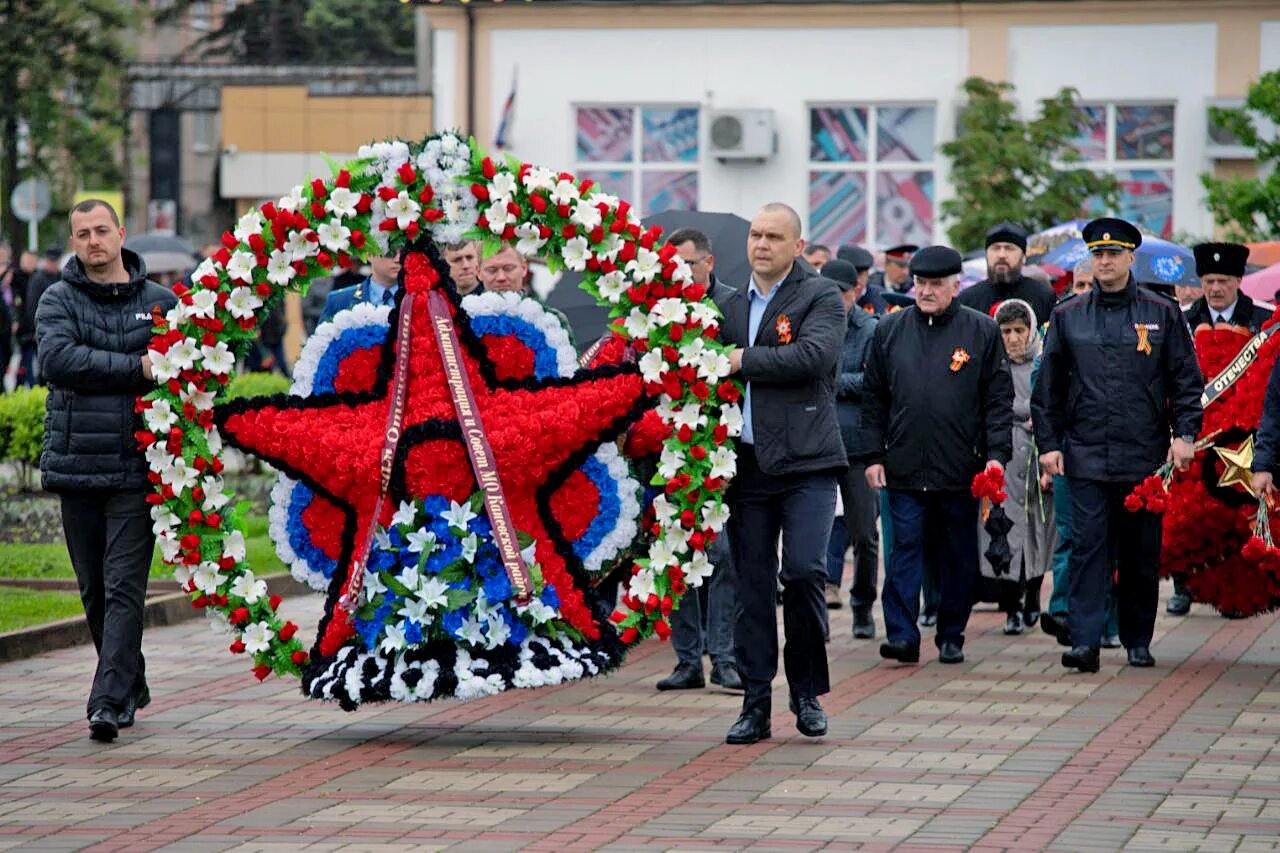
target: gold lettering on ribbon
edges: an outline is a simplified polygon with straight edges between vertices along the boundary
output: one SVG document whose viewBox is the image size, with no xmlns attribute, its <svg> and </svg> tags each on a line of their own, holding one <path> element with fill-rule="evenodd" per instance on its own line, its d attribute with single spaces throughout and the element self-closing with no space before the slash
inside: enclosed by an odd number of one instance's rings
<svg viewBox="0 0 1280 853">
<path fill-rule="evenodd" d="M 452 320 L 442 296 L 436 290 L 428 293 L 428 304 L 446 378 L 463 438 L 491 525 L 495 542 L 518 601 L 527 602 L 532 592 L 517 535 L 502 488 L 495 460 L 476 406 L 470 380 L 462 365 L 460 346 Z"/>
<path fill-rule="evenodd" d="M 1253 336 L 1227 366 L 1206 385 L 1201 397 L 1202 407 L 1206 407 L 1235 383 L 1253 363 L 1256 359 L 1259 351 L 1276 330 L 1274 326 Z"/>
</svg>

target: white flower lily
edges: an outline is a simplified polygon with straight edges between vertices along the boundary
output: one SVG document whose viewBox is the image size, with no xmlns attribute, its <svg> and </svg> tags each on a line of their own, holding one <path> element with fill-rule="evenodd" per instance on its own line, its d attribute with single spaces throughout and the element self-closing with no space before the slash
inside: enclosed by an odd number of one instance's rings
<svg viewBox="0 0 1280 853">
<path fill-rule="evenodd" d="M 526 565 L 532 565 L 536 563 L 536 547 L 537 543 L 536 540 L 530 542 L 530 544 L 520 551 L 522 559 Z"/>
<path fill-rule="evenodd" d="M 489 190 L 491 198 L 509 200 L 515 193 L 518 187 L 515 176 L 507 171 L 498 171 L 489 182 Z"/>
<path fill-rule="evenodd" d="M 647 339 L 652 327 L 650 317 L 640 307 L 633 307 L 624 324 L 625 329 L 630 337 L 641 340 Z"/>
<path fill-rule="evenodd" d="M 623 239 L 620 235 L 609 232 L 599 244 L 596 249 L 596 253 L 598 257 L 611 261 L 615 261 L 624 243 Z"/>
<path fill-rule="evenodd" d="M 205 513 L 218 511 L 230 501 L 230 497 L 224 493 L 224 483 L 220 476 L 210 475 L 202 479 L 200 487 L 206 496 L 202 504 L 202 509 Z"/>
<path fill-rule="evenodd" d="M 706 347 L 700 354 L 695 366 L 701 376 L 709 382 L 714 382 L 729 375 L 731 368 L 729 360 L 723 353 Z"/>
<path fill-rule="evenodd" d="M 730 437 L 735 437 L 740 436 L 744 425 L 743 417 L 741 408 L 736 404 L 727 404 L 721 408 L 720 417 L 720 423 L 726 427 Z"/>
<path fill-rule="evenodd" d="M 276 206 L 280 209 L 295 212 L 306 203 L 302 195 L 302 186 L 298 185 L 293 187 L 289 194 L 279 199 Z"/>
<path fill-rule="evenodd" d="M 405 648 L 407 644 L 405 633 L 399 626 L 387 623 L 384 629 L 384 637 L 380 645 L 380 650 L 385 653 L 398 651 Z"/>
<path fill-rule="evenodd" d="M 478 549 L 479 541 L 475 533 L 469 533 L 462 539 L 461 552 L 462 559 L 467 563 L 474 563 Z"/>
<path fill-rule="evenodd" d="M 147 356 L 152 368 L 152 374 L 156 383 L 163 383 L 178 376 L 180 371 L 173 363 L 168 354 L 149 349 Z"/>
<path fill-rule="evenodd" d="M 421 585 L 417 596 L 429 609 L 444 608 L 447 604 L 447 595 L 449 588 L 448 583 L 437 577 L 428 577 Z"/>
<path fill-rule="evenodd" d="M 187 584 L 193 577 L 194 571 L 191 567 L 184 564 L 173 565 L 173 577 L 176 583 L 181 587 L 185 588 Z"/>
<path fill-rule="evenodd" d="M 206 594 L 212 594 L 217 593 L 219 586 L 225 578 L 219 571 L 219 567 L 215 562 L 205 561 L 200 564 L 192 574 L 191 579 L 195 588 Z"/>
<path fill-rule="evenodd" d="M 242 532 L 237 529 L 227 534 L 224 539 L 223 546 L 223 556 L 231 559 L 237 562 L 243 562 L 246 557 L 246 543 Z"/>
<path fill-rule="evenodd" d="M 531 193 L 537 190 L 545 190 L 549 192 L 556 187 L 558 176 L 553 170 L 545 167 L 535 166 L 527 171 L 523 179 L 526 189 Z"/>
<path fill-rule="evenodd" d="M 706 347 L 705 340 L 700 337 L 696 337 L 690 342 L 683 345 L 679 348 L 679 364 L 682 366 L 691 366 L 696 365 Z"/>
<path fill-rule="evenodd" d="M 637 250 L 636 257 L 627 263 L 625 270 L 635 278 L 646 283 L 651 281 L 661 272 L 663 264 L 658 254 L 652 250 L 641 248 Z M 682 300 L 671 300 L 679 303 L 683 304 Z"/>
<path fill-rule="evenodd" d="M 487 635 L 486 648 L 493 649 L 501 645 L 505 644 L 510 637 L 510 629 L 504 620 L 499 617 L 490 615 L 486 621 Z"/>
<path fill-rule="evenodd" d="M 422 581 L 422 577 L 416 567 L 404 567 L 397 576 L 397 580 L 411 591 L 416 593 Z"/>
<path fill-rule="evenodd" d="M 285 287 L 296 276 L 296 271 L 292 265 L 293 258 L 290 252 L 278 250 L 273 250 L 268 260 L 267 268 L 267 278 L 270 283 L 280 287 Z"/>
<path fill-rule="evenodd" d="M 650 547 L 649 556 L 650 564 L 649 568 L 655 572 L 660 572 L 676 562 L 676 551 L 666 536 L 654 540 Z"/>
<path fill-rule="evenodd" d="M 427 603 L 418 598 L 405 600 L 404 605 L 396 612 L 407 621 L 415 622 L 424 627 L 430 624 L 432 620 Z"/>
<path fill-rule="evenodd" d="M 180 520 L 173 512 L 163 505 L 152 506 L 151 512 L 151 516 L 153 520 L 153 534 L 158 536 L 163 533 L 171 531 L 180 524 Z"/>
<path fill-rule="evenodd" d="M 379 594 L 386 592 L 388 588 L 382 580 L 380 573 L 372 571 L 366 570 L 364 576 L 364 582 L 362 588 L 363 593 L 366 601 L 371 601 Z"/>
<path fill-rule="evenodd" d="M 167 356 L 178 371 L 193 369 L 196 356 L 199 352 L 197 342 L 190 338 L 185 338 L 170 346 Z"/>
<path fill-rule="evenodd" d="M 562 250 L 562 256 L 567 268 L 576 272 L 585 271 L 587 259 L 590 255 L 589 244 L 583 236 L 575 236 L 567 241 Z"/>
<path fill-rule="evenodd" d="M 253 272 L 257 265 L 256 256 L 251 252 L 235 251 L 227 265 L 228 276 L 233 280 L 238 280 L 248 283 L 252 281 Z"/>
<path fill-rule="evenodd" d="M 391 524 L 396 527 L 414 527 L 416 524 L 416 508 L 414 504 L 406 501 L 402 501 L 391 520 Z"/>
<path fill-rule="evenodd" d="M 690 304 L 688 309 L 690 320 L 695 321 L 705 327 L 713 327 L 718 325 L 719 316 L 714 304 L 703 301 Z"/>
<path fill-rule="evenodd" d="M 179 456 L 174 458 L 173 462 L 161 472 L 161 478 L 163 482 L 171 487 L 175 496 L 179 497 L 189 488 L 195 485 L 200 476 L 197 470 L 188 466 L 183 458 Z"/>
<path fill-rule="evenodd" d="M 243 573 L 232 582 L 230 589 L 230 593 L 243 599 L 246 603 L 254 604 L 267 594 L 267 585 L 265 581 L 257 579 L 251 569 L 245 569 Z"/>
<path fill-rule="evenodd" d="M 531 598 L 526 605 L 520 605 L 516 608 L 518 613 L 529 616 L 537 624 L 543 624 L 555 618 L 559 615 L 556 609 L 550 607 L 537 598 Z"/>
<path fill-rule="evenodd" d="M 550 201 L 556 205 L 571 205 L 579 199 L 580 195 L 577 187 L 573 182 L 565 180 L 558 180 L 550 195 Z"/>
<path fill-rule="evenodd" d="M 248 287 L 235 287 L 231 291 L 225 304 L 226 309 L 235 319 L 250 319 L 255 313 L 263 304 L 262 300 Z"/>
<path fill-rule="evenodd" d="M 678 449 L 667 446 L 663 450 L 660 456 L 659 465 L 657 469 L 659 476 L 668 480 L 676 476 L 684 465 L 684 454 Z"/>
<path fill-rule="evenodd" d="M 684 259 L 677 255 L 672 260 L 675 264 L 675 270 L 672 276 L 672 280 L 683 285 L 692 283 L 692 271 L 690 266 Z"/>
<path fill-rule="evenodd" d="M 671 562 L 675 560 L 673 556 L 666 565 L 659 566 L 655 563 L 651 563 L 651 568 L 632 576 L 628 584 L 628 589 L 633 596 L 643 601 L 650 595 L 656 593 L 655 580 L 655 571 L 664 569 Z M 650 557 L 652 561 L 652 550 Z"/>
<path fill-rule="evenodd" d="M 191 294 L 191 305 L 185 307 L 185 311 L 189 316 L 210 319 L 214 317 L 217 307 L 217 292 L 201 287 Z"/>
<path fill-rule="evenodd" d="M 674 427 L 678 430 L 682 427 L 688 426 L 692 430 L 696 430 L 707 424 L 707 418 L 702 412 L 701 407 L 695 403 L 691 403 L 676 410 L 673 422 Z"/>
<path fill-rule="evenodd" d="M 718 533 L 723 529 L 729 518 L 730 514 L 728 506 L 724 502 L 714 503 L 709 502 L 702 507 L 703 525 Z"/>
<path fill-rule="evenodd" d="M 275 633 L 266 622 L 253 622 L 241 635 L 241 641 L 244 645 L 244 651 L 253 654 L 267 651 L 271 646 L 271 639 L 275 638 Z"/>
<path fill-rule="evenodd" d="M 651 349 L 640 358 L 638 363 L 642 374 L 642 378 L 647 382 L 659 382 L 663 373 L 667 371 L 668 366 L 661 350 Z"/>
<path fill-rule="evenodd" d="M 316 230 L 321 244 L 327 249 L 333 252 L 342 252 L 347 250 L 350 246 L 351 229 L 342 225 L 340 221 L 322 223 Z"/>
<path fill-rule="evenodd" d="M 598 279 L 597 284 L 600 295 L 612 303 L 616 304 L 620 301 L 621 297 L 627 290 L 627 282 L 623 273 L 618 270 L 603 275 Z"/>
<path fill-rule="evenodd" d="M 536 226 L 530 223 L 523 223 L 515 227 L 515 233 L 517 238 L 516 251 L 523 256 L 530 257 L 537 255 L 547 241 L 541 237 L 539 230 Z"/>
<path fill-rule="evenodd" d="M 144 456 L 150 469 L 158 473 L 162 471 L 169 463 L 171 456 L 163 443 L 157 442 L 146 449 Z"/>
<path fill-rule="evenodd" d="M 721 446 L 716 448 L 711 458 L 712 464 L 709 474 L 711 478 L 732 478 L 736 473 L 736 453 L 728 447 Z"/>
<path fill-rule="evenodd" d="M 483 627 L 480 622 L 470 617 L 461 627 L 458 635 L 461 640 L 469 645 L 478 646 L 483 643 Z"/>
<path fill-rule="evenodd" d="M 205 278 L 211 276 L 217 277 L 219 266 L 212 258 L 205 258 L 192 273 L 191 281 L 198 283 Z"/>
<path fill-rule="evenodd" d="M 194 384 L 188 383 L 184 388 L 180 389 L 180 399 L 184 405 L 190 403 L 198 412 L 212 409 L 215 395 L 214 391 L 205 390 L 205 391 L 198 390 Z M 202 346 L 202 356 L 205 349 L 211 349 Z"/>
<path fill-rule="evenodd" d="M 459 503 L 451 501 L 449 509 L 441 513 L 441 518 L 447 522 L 450 528 L 465 531 L 469 522 L 478 517 L 472 510 L 469 502 Z"/>
<path fill-rule="evenodd" d="M 340 219 L 356 216 L 356 208 L 360 198 L 360 194 L 353 191 L 346 187 L 334 187 L 325 203 L 325 210 L 331 213 Z"/>
<path fill-rule="evenodd" d="M 425 553 L 429 555 L 436 550 L 436 537 L 433 531 L 427 530 L 410 531 L 407 536 L 407 548 L 410 553 Z"/>
<path fill-rule="evenodd" d="M 291 262 L 303 261 L 314 254 L 318 254 L 319 248 L 318 244 L 307 239 L 305 231 L 291 231 L 285 243 L 284 249 L 290 256 Z"/>
<path fill-rule="evenodd" d="M 404 230 L 412 223 L 417 221 L 421 214 L 421 206 L 402 190 L 396 197 L 387 202 L 386 209 L 387 218 L 395 219 L 399 229 Z"/>
<path fill-rule="evenodd" d="M 684 323 L 688 320 L 687 304 L 684 300 L 671 297 L 657 300 L 651 313 L 651 320 L 657 327 L 676 323 Z"/>
<path fill-rule="evenodd" d="M 689 585 L 693 587 L 698 587 L 702 585 L 705 579 L 709 578 L 715 567 L 709 560 L 705 552 L 695 550 L 690 560 L 682 565 L 682 570 Z"/>
<path fill-rule="evenodd" d="M 656 520 L 664 526 L 668 525 L 674 520 L 678 513 L 678 507 L 670 502 L 664 494 L 659 494 L 654 500 L 652 504 L 655 514 Z"/>
<path fill-rule="evenodd" d="M 222 452 L 223 446 L 221 435 L 215 427 L 205 430 L 204 436 L 210 452 L 216 456 Z"/>
<path fill-rule="evenodd" d="M 164 399 L 157 399 L 144 411 L 143 418 L 149 430 L 157 434 L 167 434 L 176 423 L 178 419 L 168 400 Z"/>
<path fill-rule="evenodd" d="M 598 208 L 592 200 L 582 199 L 575 205 L 570 217 L 570 221 L 588 232 L 602 224 L 602 217 Z"/>
<path fill-rule="evenodd" d="M 157 534 L 159 547 L 160 546 L 162 559 L 167 563 L 174 563 L 177 559 L 181 547 L 179 539 L 170 531 L 164 531 Z M 181 584 L 186 581 L 180 581 Z"/>
<path fill-rule="evenodd" d="M 248 212 L 239 218 L 232 235 L 240 242 L 247 244 L 251 235 L 262 233 L 264 222 L 262 215 L 256 209 Z"/>
<path fill-rule="evenodd" d="M 501 235 L 507 227 L 515 225 L 517 218 L 508 208 L 506 201 L 496 200 L 485 209 L 484 214 L 488 222 L 489 231 L 497 235 Z"/>
<path fill-rule="evenodd" d="M 203 368 L 216 375 L 226 375 L 235 367 L 235 356 L 224 341 L 219 341 L 211 347 L 207 345 L 200 347 L 203 358 Z"/>
</svg>

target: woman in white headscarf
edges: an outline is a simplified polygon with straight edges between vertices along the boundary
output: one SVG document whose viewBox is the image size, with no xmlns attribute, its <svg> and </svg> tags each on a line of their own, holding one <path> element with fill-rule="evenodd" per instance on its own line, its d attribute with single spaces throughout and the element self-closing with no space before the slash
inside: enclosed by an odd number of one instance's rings
<svg viewBox="0 0 1280 853">
<path fill-rule="evenodd" d="M 996 308 L 995 319 L 1000 329 L 1014 384 L 1013 455 L 1005 470 L 1007 499 L 1003 508 L 1014 525 L 1007 537 L 1013 557 L 1008 575 L 996 576 L 987 559 L 982 559 L 982 575 L 999 581 L 1001 610 L 1006 614 L 1005 634 L 1021 634 L 1024 628 L 1034 626 L 1039 619 L 1041 583 L 1051 563 L 1054 539 L 1052 498 L 1040 491 L 1037 464 L 1038 456 L 1033 435 L 1030 408 L 1033 371 L 1043 344 L 1033 309 L 1023 300 L 1009 299 Z M 981 531 L 981 546 L 984 553 L 988 543 L 985 531 Z"/>
</svg>

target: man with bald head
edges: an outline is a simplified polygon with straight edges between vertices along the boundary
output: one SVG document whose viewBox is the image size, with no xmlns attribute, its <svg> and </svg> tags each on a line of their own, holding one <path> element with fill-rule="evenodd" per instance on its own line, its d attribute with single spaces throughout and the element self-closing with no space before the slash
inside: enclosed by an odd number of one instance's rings
<svg viewBox="0 0 1280 853">
<path fill-rule="evenodd" d="M 746 248 L 752 272 L 746 286 L 720 296 L 723 341 L 736 347 L 730 354 L 732 370 L 746 385 L 736 475 L 729 489 L 731 549 L 738 569 L 740 612 L 735 631 L 736 657 L 745 688 L 743 711 L 726 736 L 727 743 L 748 744 L 770 737 L 771 685 L 778 668 L 776 584 L 779 577 L 783 586 L 784 666 L 798 731 L 813 738 L 827 733 L 827 720 L 817 698 L 830 690 L 824 641 L 825 610 L 826 542 L 833 520 L 838 478 L 847 468 L 847 458 L 839 432 L 835 403 L 835 378 L 846 326 L 845 313 L 837 285 L 796 262 L 805 247 L 798 214 L 786 204 L 774 203 L 760 208 L 751 221 Z M 778 537 L 783 543 L 781 572 L 778 563 Z"/>
</svg>

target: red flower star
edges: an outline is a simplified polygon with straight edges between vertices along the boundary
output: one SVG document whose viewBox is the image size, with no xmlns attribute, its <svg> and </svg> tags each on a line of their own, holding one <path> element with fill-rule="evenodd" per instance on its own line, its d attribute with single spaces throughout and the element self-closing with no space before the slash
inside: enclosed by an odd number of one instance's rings
<svg viewBox="0 0 1280 853">
<path fill-rule="evenodd" d="M 465 364 L 516 527 L 538 540 L 536 554 L 546 580 L 556 586 L 565 620 L 590 637 L 599 637 L 599 629 L 555 542 L 566 544 L 551 511 L 550 498 L 572 470 L 601 443 L 617 436 L 640 412 L 645 392 L 635 367 L 607 367 L 567 379 L 517 382 L 501 381 L 450 295 L 450 310 L 455 316 Z M 215 419 L 225 442 L 255 455 L 331 500 L 347 514 L 337 575 L 342 581 L 330 590 L 318 648 L 322 657 L 332 656 L 353 633 L 348 615 L 334 605 L 344 591 L 356 541 L 368 529 L 380 489 L 379 458 L 389 410 L 389 386 L 399 308 L 392 316 L 378 381 L 370 392 L 321 394 L 308 397 L 281 396 L 233 401 L 217 408 Z M 403 436 L 399 443 L 388 499 L 377 522 L 386 525 L 399 502 L 435 494 L 462 502 L 477 489 L 446 383 L 425 296 L 443 277 L 424 253 L 410 252 L 404 262 L 404 290 L 415 294 Z"/>
</svg>

